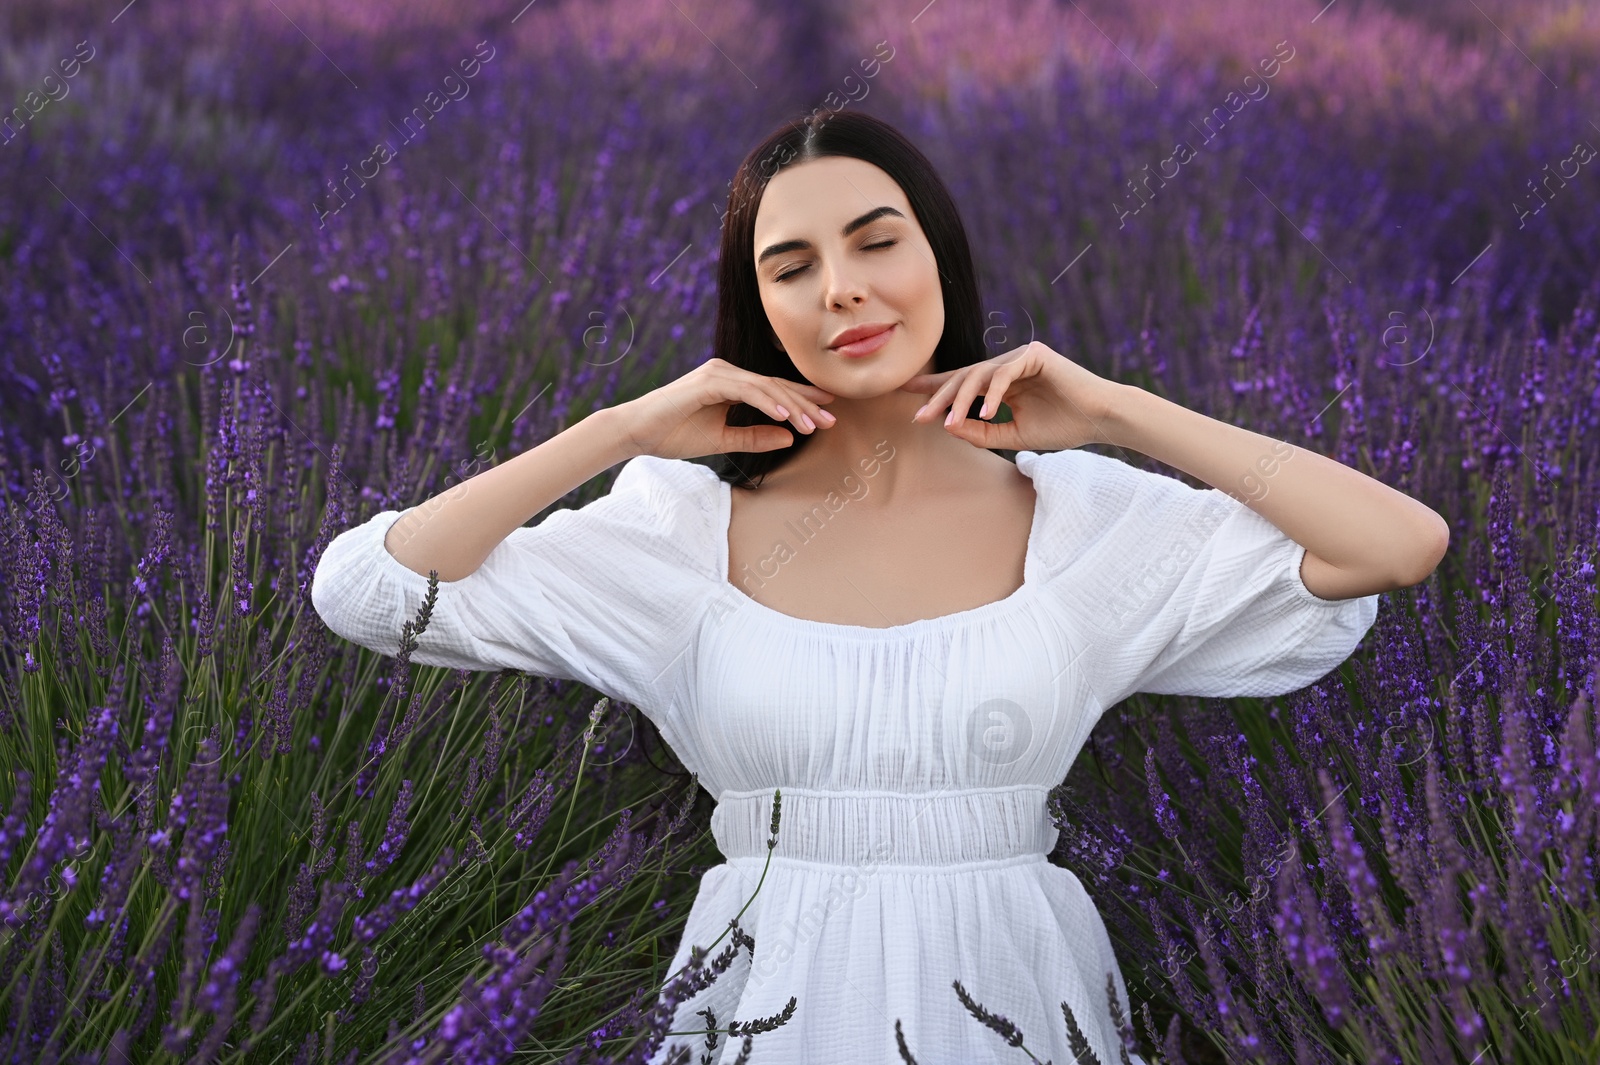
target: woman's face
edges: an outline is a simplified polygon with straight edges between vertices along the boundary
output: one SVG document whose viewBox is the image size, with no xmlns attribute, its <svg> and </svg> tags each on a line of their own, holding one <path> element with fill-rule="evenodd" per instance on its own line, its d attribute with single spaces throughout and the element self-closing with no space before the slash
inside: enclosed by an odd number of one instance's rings
<svg viewBox="0 0 1600 1065">
<path fill-rule="evenodd" d="M 933 371 L 933 352 L 944 330 L 944 303 L 933 251 L 901 188 L 887 173 L 870 163 L 852 157 L 822 157 L 779 172 L 767 185 L 755 219 L 753 246 L 760 298 L 777 340 L 805 379 L 843 399 L 860 399 L 892 392 L 914 375 Z M 832 347 L 842 332 L 859 326 L 892 326 L 875 350 L 855 357 Z"/>
</svg>

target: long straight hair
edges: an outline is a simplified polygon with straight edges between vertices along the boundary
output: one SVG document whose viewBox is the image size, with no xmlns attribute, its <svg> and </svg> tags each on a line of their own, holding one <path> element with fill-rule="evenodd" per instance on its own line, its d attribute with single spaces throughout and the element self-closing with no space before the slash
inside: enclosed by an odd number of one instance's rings
<svg viewBox="0 0 1600 1065">
<path fill-rule="evenodd" d="M 779 172 L 813 159 L 835 156 L 858 158 L 879 167 L 900 186 L 930 244 L 941 281 L 945 315 L 944 330 L 933 352 L 935 374 L 953 370 L 986 359 L 977 272 L 956 203 L 930 161 L 893 125 L 861 112 L 848 109 L 814 114 L 782 124 L 743 158 L 733 179 L 721 232 L 717 315 L 712 356 L 756 374 L 808 384 L 788 356 L 772 342 L 773 331 L 760 299 L 753 247 L 755 218 L 767 184 Z M 737 487 L 748 487 L 804 449 L 811 437 L 795 431 L 792 445 L 766 452 L 730 452 L 712 457 L 711 466 L 721 479 Z M 728 425 L 785 425 L 755 406 L 735 402 L 728 413 Z"/>
</svg>

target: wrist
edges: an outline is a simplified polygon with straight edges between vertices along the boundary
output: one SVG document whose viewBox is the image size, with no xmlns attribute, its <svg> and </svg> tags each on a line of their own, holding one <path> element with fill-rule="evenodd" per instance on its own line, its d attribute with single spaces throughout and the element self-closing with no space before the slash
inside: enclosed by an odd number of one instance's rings
<svg viewBox="0 0 1600 1065">
<path fill-rule="evenodd" d="M 1100 413 L 1096 420 L 1103 438 L 1100 443 L 1121 447 L 1126 446 L 1133 435 L 1133 429 L 1140 416 L 1139 409 L 1141 401 L 1152 394 L 1136 386 L 1108 381 L 1108 386 L 1102 403 Z"/>
<path fill-rule="evenodd" d="M 607 468 L 632 459 L 644 453 L 637 446 L 627 430 L 626 414 L 621 410 L 623 403 L 615 406 L 599 408 L 579 423 L 588 427 L 600 444 L 609 462 Z"/>
</svg>

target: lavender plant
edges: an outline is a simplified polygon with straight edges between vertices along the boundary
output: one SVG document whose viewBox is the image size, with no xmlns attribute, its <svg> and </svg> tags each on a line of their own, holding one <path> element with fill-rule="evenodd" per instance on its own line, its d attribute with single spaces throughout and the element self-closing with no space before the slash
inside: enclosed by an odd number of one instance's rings
<svg viewBox="0 0 1600 1065">
<path fill-rule="evenodd" d="M 658 772 L 659 737 L 637 716 L 561 681 L 430 669 L 409 661 L 429 609 L 409 621 L 392 662 L 336 640 L 309 609 L 310 576 L 331 538 L 380 509 L 409 506 L 697 363 L 708 348 L 723 189 L 750 138 L 845 91 L 917 136 L 956 190 L 987 284 L 991 355 L 1038 337 L 1103 373 L 1352 464 L 1428 502 L 1451 518 L 1453 553 L 1424 586 L 1388 597 L 1368 643 L 1337 673 L 1291 697 L 1223 702 L 1137 696 L 1106 715 L 1056 799 L 1061 851 L 1106 916 L 1134 1001 L 1112 1001 L 1126 1050 L 1158 1062 L 1595 1061 L 1600 1015 L 1594 969 L 1597 379 L 1600 223 L 1590 181 L 1600 15 L 1528 2 L 1295 7 L 1269 14 L 1235 0 L 1080 9 L 1038 1 L 913 12 L 808 2 L 778 21 L 754 3 L 684 14 L 677 4 L 550 4 L 485 15 L 413 3 L 137 5 L 116 18 L 80 0 L 21 0 L 0 11 L 0 815 L 0 1054 L 8 1061 L 498 1061 L 533 1051 L 553 1061 L 641 1062 L 661 1044 L 671 1010 L 758 943 L 731 914 L 725 947 L 666 973 L 699 872 L 717 859 L 694 777 Z M 685 1057 L 754 1060 L 779 1017 L 706 1017 Z M 969 978 L 949 997 L 1020 1061 L 1044 1033 L 1017 1032 Z M 1267 56 L 1283 65 L 1268 93 L 1239 104 Z M 431 106 L 447 68 L 471 94 Z M 896 1025 L 903 1059 L 939 1053 Z M 869 86 L 844 72 L 893 52 Z"/>
</svg>

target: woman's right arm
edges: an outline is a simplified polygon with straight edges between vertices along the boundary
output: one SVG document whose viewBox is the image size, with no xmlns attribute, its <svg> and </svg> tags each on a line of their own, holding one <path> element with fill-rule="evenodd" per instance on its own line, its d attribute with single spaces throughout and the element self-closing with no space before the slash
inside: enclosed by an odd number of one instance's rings
<svg viewBox="0 0 1600 1065">
<path fill-rule="evenodd" d="M 758 375 L 713 358 L 680 378 L 631 401 L 600 410 L 518 457 L 482 472 L 411 509 L 392 526 L 383 544 L 399 563 L 422 576 L 437 568 L 440 581 L 457 581 L 476 571 L 498 544 L 545 508 L 616 463 L 642 455 L 680 459 L 732 451 L 765 451 L 790 446 L 794 435 L 778 426 L 727 426 L 727 414 L 733 402 L 749 403 L 776 419 L 793 421 L 797 431 L 809 433 L 800 420 L 809 413 L 817 425 L 831 426 L 833 417 L 818 405 L 833 399 L 833 395 L 808 383 Z"/>
<path fill-rule="evenodd" d="M 621 423 L 616 407 L 600 409 L 553 437 L 514 458 L 483 471 L 406 511 L 390 528 L 383 545 L 397 561 L 420 576 L 437 569 L 441 582 L 457 581 L 475 572 L 497 545 L 547 507 L 607 469 L 638 454 Z"/>
<path fill-rule="evenodd" d="M 706 526 L 705 470 L 677 460 L 729 450 L 762 450 L 791 444 L 789 431 L 773 425 L 728 426 L 725 419 L 732 402 L 748 402 L 771 414 L 781 405 L 797 419 L 829 395 L 804 384 L 762 377 L 714 359 L 676 381 L 629 402 L 598 411 L 527 452 L 480 473 L 413 508 L 383 511 L 333 538 L 318 561 L 311 588 L 312 605 L 333 633 L 390 657 L 398 653 L 405 619 L 415 617 L 428 592 L 428 571 L 438 570 L 437 602 L 411 661 L 469 671 L 510 668 L 584 683 L 643 707 L 659 706 L 674 669 L 683 663 L 682 643 L 717 566 L 707 559 L 717 532 Z M 619 460 L 624 462 L 611 491 L 579 508 L 557 508 L 534 526 L 527 521 Z"/>
</svg>

